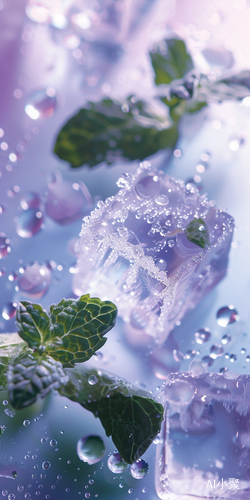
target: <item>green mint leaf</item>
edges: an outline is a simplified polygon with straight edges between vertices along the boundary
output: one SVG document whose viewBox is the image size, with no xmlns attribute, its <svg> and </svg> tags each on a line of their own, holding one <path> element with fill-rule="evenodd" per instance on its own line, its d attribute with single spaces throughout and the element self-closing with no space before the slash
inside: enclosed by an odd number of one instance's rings
<svg viewBox="0 0 250 500">
<path fill-rule="evenodd" d="M 85 165 L 92 167 L 103 161 L 109 164 L 122 158 L 130 160 L 141 160 L 156 153 L 159 149 L 174 148 L 178 138 L 178 131 L 176 126 L 167 121 L 165 117 L 160 117 L 148 109 L 148 105 L 142 101 L 137 101 L 131 96 L 124 104 L 107 99 L 94 103 L 88 103 L 89 109 L 82 109 L 65 124 L 57 137 L 54 149 L 55 154 L 60 158 L 70 163 L 72 168 L 76 168 Z"/>
<path fill-rule="evenodd" d="M 44 398 L 53 388 L 57 389 L 69 380 L 63 371 L 61 363 L 56 361 L 51 357 L 44 354 L 40 355 L 36 352 L 32 352 L 30 349 L 26 348 L 14 361 L 9 367 L 7 374 L 9 397 L 10 402 L 14 409 L 19 409 L 24 408 L 30 405 L 36 401 L 38 397 Z"/>
<path fill-rule="evenodd" d="M 92 298 L 88 295 L 83 295 L 78 300 L 68 299 L 61 300 L 59 304 L 50 306 L 52 328 L 51 328 L 49 341 L 46 347 L 46 353 L 62 363 L 63 367 L 71 367 L 76 363 L 80 363 L 87 360 L 99 349 L 104 345 L 107 339 L 103 336 L 115 325 L 117 314 L 117 308 L 111 301 L 102 301 L 98 298 Z"/>
<path fill-rule="evenodd" d="M 157 46 L 155 52 L 150 52 L 150 56 L 155 75 L 155 85 L 170 84 L 173 80 L 177 80 L 182 78 L 194 67 L 192 59 L 188 53 L 184 41 L 176 38 L 162 40 Z"/>
<path fill-rule="evenodd" d="M 61 394 L 78 403 L 99 418 L 105 430 L 107 436 L 111 436 L 114 444 L 123 459 L 127 463 L 132 463 L 139 458 L 144 453 L 160 431 L 161 424 L 163 417 L 163 406 L 151 399 L 145 391 L 141 391 L 124 380 L 104 372 L 100 373 L 93 369 L 82 367 L 78 367 L 73 369 L 66 369 L 65 371 L 69 378 L 69 382 L 65 386 L 61 386 L 59 390 Z"/>
<path fill-rule="evenodd" d="M 209 236 L 209 232 L 206 224 L 202 218 L 197 218 L 199 219 L 194 219 L 189 223 L 185 229 L 185 233 L 189 241 L 201 247 L 202 248 L 204 248 L 210 244 Z"/>
<path fill-rule="evenodd" d="M 50 326 L 50 320 L 48 315 L 41 305 L 32 303 L 27 301 L 23 301 L 18 304 L 16 315 L 16 322 L 18 330 L 19 335 L 23 340 L 27 342 L 30 348 L 37 348 L 41 345 L 47 340 L 49 336 Z"/>
</svg>

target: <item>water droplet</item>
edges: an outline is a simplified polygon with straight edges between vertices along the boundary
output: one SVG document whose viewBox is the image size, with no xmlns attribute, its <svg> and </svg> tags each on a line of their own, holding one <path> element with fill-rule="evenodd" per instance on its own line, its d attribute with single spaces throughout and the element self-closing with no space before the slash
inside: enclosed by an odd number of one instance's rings
<svg viewBox="0 0 250 500">
<path fill-rule="evenodd" d="M 57 445 L 57 441 L 55 439 L 51 439 L 53 440 L 50 440 L 50 446 L 52 447 L 56 447 Z"/>
<path fill-rule="evenodd" d="M 215 359 L 223 354 L 224 350 L 222 346 L 218 344 L 215 344 L 211 347 L 210 352 L 210 357 L 213 359 Z"/>
<path fill-rule="evenodd" d="M 28 420 L 24 420 L 23 422 L 23 426 L 28 427 L 30 425 L 30 421 Z"/>
<path fill-rule="evenodd" d="M 210 356 L 206 356 L 202 358 L 202 365 L 205 367 L 209 367 L 213 364 L 213 360 Z"/>
<path fill-rule="evenodd" d="M 152 174 L 149 174 L 149 175 L 142 177 L 137 183 L 135 187 L 136 192 L 139 197 L 157 197 L 160 191 L 161 187 L 161 183 L 158 177 Z"/>
<path fill-rule="evenodd" d="M 130 472 L 133 478 L 134 477 L 136 479 L 141 479 L 145 477 L 148 472 L 149 468 L 149 466 L 143 459 L 139 459 L 130 466 Z"/>
<path fill-rule="evenodd" d="M 7 399 L 6 401 L 5 399 L 3 402 L 3 405 L 7 405 L 8 403 Z"/>
<path fill-rule="evenodd" d="M 220 373 L 224 373 L 228 371 L 228 368 L 226 367 L 222 367 L 219 371 Z"/>
<path fill-rule="evenodd" d="M 222 344 L 227 344 L 230 340 L 231 342 L 231 336 L 229 334 L 225 334 L 222 338 L 221 340 Z"/>
<path fill-rule="evenodd" d="M 209 329 L 207 328 L 202 328 L 197 330 L 194 335 L 196 343 L 201 344 L 208 341 L 210 339 L 211 335 L 211 333 Z"/>
<path fill-rule="evenodd" d="M 100 461 L 104 455 L 106 450 L 102 439 L 97 435 L 88 435 L 83 437 L 78 441 L 77 446 L 77 452 L 79 459 L 91 465 L 96 463 Z"/>
<path fill-rule="evenodd" d="M 10 493 L 8 496 L 8 500 L 15 500 L 16 497 L 14 493 Z"/>
<path fill-rule="evenodd" d="M 44 296 L 48 290 L 51 282 L 51 272 L 46 265 L 39 265 L 38 263 L 34 263 L 33 265 L 27 266 L 19 280 L 19 289 L 23 295 L 38 299 Z"/>
<path fill-rule="evenodd" d="M 27 103 L 25 107 L 25 111 L 29 117 L 34 120 L 41 119 L 45 119 L 53 116 L 57 105 L 56 90 L 52 87 L 48 87 L 45 89 L 35 91 L 30 94 L 27 100 Z"/>
<path fill-rule="evenodd" d="M 61 182 L 55 182 L 50 185 L 46 203 L 46 213 L 56 222 L 63 224 L 70 223 L 88 213 L 93 209 L 93 200 L 85 185 L 81 182 L 73 184 L 67 181 L 63 181 Z"/>
<path fill-rule="evenodd" d="M 230 362 L 233 362 L 237 360 L 237 356 L 235 354 L 231 354 L 230 357 Z"/>
<path fill-rule="evenodd" d="M 20 203 L 23 210 L 27 210 L 30 208 L 40 208 L 41 202 L 41 200 L 39 194 L 35 192 L 30 192 L 25 195 L 25 196 L 21 198 Z"/>
<path fill-rule="evenodd" d="M 175 240 L 172 239 L 168 241 L 168 246 L 171 248 L 173 248 L 175 244 Z"/>
<path fill-rule="evenodd" d="M 10 241 L 6 236 L 4 233 L 0 233 L 0 259 L 3 258 L 7 257 L 8 253 L 10 253 L 11 252 Z"/>
<path fill-rule="evenodd" d="M 18 304 L 9 302 L 5 304 L 2 311 L 2 315 L 5 320 L 9 320 L 13 318 L 15 316 L 16 312 L 17 305 Z"/>
<path fill-rule="evenodd" d="M 108 459 L 107 464 L 109 469 L 114 473 L 120 473 L 125 471 L 127 467 L 127 465 L 123 460 L 120 454 L 118 453 L 113 453 Z"/>
<path fill-rule="evenodd" d="M 44 221 L 44 217 L 42 213 L 43 212 L 41 212 L 35 208 L 29 208 L 21 213 L 19 216 L 18 220 L 16 223 L 16 228 L 17 234 L 21 237 L 25 238 L 29 238 L 31 237 L 40 230 L 42 225 Z"/>
<path fill-rule="evenodd" d="M 42 468 L 45 470 L 47 470 L 51 467 L 51 463 L 48 461 L 44 461 L 42 464 Z"/>
<path fill-rule="evenodd" d="M 235 307 L 231 305 L 229 306 L 225 306 L 221 308 L 218 310 L 216 315 L 217 321 L 218 324 L 223 327 L 227 327 L 229 324 L 233 323 L 239 319 L 237 311 L 233 308 Z"/>
<path fill-rule="evenodd" d="M 158 195 L 155 200 L 155 202 L 159 205 L 164 206 L 168 204 L 169 202 L 169 200 L 167 196 L 165 195 Z"/>
<path fill-rule="evenodd" d="M 246 349 L 244 348 L 241 349 L 241 354 L 245 354 L 246 353 Z"/>
<path fill-rule="evenodd" d="M 97 384 L 98 380 L 98 379 L 95 375 L 91 375 L 88 379 L 88 383 L 91 385 L 93 385 Z"/>
</svg>

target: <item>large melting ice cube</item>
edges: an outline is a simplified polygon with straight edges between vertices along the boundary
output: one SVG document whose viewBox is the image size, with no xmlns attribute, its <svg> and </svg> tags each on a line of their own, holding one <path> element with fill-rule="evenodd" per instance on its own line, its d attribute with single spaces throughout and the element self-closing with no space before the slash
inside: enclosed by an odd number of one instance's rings
<svg viewBox="0 0 250 500">
<path fill-rule="evenodd" d="M 163 342 L 176 323 L 189 309 L 194 308 L 201 299 L 226 273 L 228 257 L 234 226 L 233 218 L 224 211 L 216 208 L 214 202 L 207 200 L 206 195 L 200 196 L 198 190 L 191 184 L 185 185 L 182 181 L 174 179 L 160 171 L 154 170 L 147 161 L 140 165 L 135 175 L 125 174 L 116 182 L 120 189 L 116 195 L 99 204 L 99 208 L 93 211 L 90 216 L 85 217 L 78 246 L 78 273 L 74 275 L 73 290 L 76 295 L 88 292 L 114 301 L 118 307 L 119 314 L 125 321 L 155 337 L 159 343 Z M 210 245 L 202 248 L 188 239 L 184 231 L 188 224 L 199 217 L 204 221 L 209 231 Z"/>
<path fill-rule="evenodd" d="M 250 496 L 250 375 L 238 375 L 228 372 L 223 374 L 211 373 L 206 373 L 198 375 L 183 372 L 169 375 L 161 394 L 161 402 L 166 406 L 166 413 L 163 425 L 161 437 L 157 446 L 156 469 L 156 489 L 158 496 L 162 499 L 167 500 L 207 498 L 249 500 Z"/>
</svg>

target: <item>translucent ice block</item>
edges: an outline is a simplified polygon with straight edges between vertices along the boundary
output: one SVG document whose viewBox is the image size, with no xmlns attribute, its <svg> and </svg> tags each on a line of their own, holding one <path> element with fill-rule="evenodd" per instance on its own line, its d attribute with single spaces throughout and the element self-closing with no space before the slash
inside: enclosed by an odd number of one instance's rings
<svg viewBox="0 0 250 500">
<path fill-rule="evenodd" d="M 154 170 L 147 161 L 140 165 L 135 175 L 125 174 L 116 182 L 120 189 L 116 195 L 99 203 L 99 207 L 84 219 L 77 251 L 79 255 L 77 266 L 78 271 L 73 277 L 73 290 L 76 295 L 89 292 L 116 302 L 120 315 L 125 321 L 155 337 L 159 343 L 163 342 L 168 334 L 189 309 L 194 308 L 201 299 L 226 273 L 228 257 L 234 226 L 233 218 L 224 211 L 216 208 L 214 202 L 208 201 L 206 195 L 201 196 L 193 184 L 185 185 L 182 181 L 174 179 L 160 171 Z M 188 239 L 184 231 L 193 219 L 202 219 L 208 228 L 210 244 L 202 248 Z"/>
<path fill-rule="evenodd" d="M 156 469 L 156 490 L 159 497 L 165 500 L 208 498 L 246 500 L 250 498 L 250 375 L 238 375 L 228 372 L 223 374 L 207 373 L 196 375 L 184 372 L 169 375 L 161 395 L 161 402 L 165 405 L 166 411 L 161 437 L 157 446 Z"/>
</svg>

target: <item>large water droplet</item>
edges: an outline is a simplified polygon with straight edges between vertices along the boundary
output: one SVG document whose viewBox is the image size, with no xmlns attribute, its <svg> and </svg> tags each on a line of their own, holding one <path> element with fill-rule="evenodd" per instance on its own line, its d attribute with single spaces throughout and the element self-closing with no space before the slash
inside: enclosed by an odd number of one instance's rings
<svg viewBox="0 0 250 500">
<path fill-rule="evenodd" d="M 41 119 L 45 119 L 53 116 L 57 104 L 56 93 L 55 89 L 52 87 L 48 87 L 45 89 L 40 89 L 35 91 L 30 94 L 27 100 L 27 103 L 25 107 L 25 111 L 29 117 L 34 120 Z"/>
<path fill-rule="evenodd" d="M 9 320 L 13 318 L 15 316 L 16 312 L 17 304 L 15 303 L 9 302 L 5 304 L 2 311 L 2 315 L 5 320 Z"/>
<path fill-rule="evenodd" d="M 210 339 L 211 335 L 211 333 L 209 329 L 207 328 L 202 328 L 197 330 L 194 335 L 195 339 L 198 344 L 202 344 Z"/>
<path fill-rule="evenodd" d="M 0 233 L 0 259 L 6 257 L 11 250 L 10 244 L 10 240 L 8 239 L 4 233 Z"/>
<path fill-rule="evenodd" d="M 16 230 L 19 236 L 24 237 L 22 238 L 27 238 L 31 237 L 40 230 L 44 220 L 44 217 L 41 211 L 40 211 L 35 208 L 30 208 L 28 209 L 23 211 L 20 215 L 16 224 Z"/>
<path fill-rule="evenodd" d="M 85 185 L 81 182 L 72 184 L 66 181 L 52 183 L 50 187 L 46 202 L 46 212 L 53 220 L 61 224 L 65 224 L 70 223 L 86 214 L 90 212 L 93 207 L 93 200 Z"/>
<path fill-rule="evenodd" d="M 78 441 L 77 446 L 77 452 L 79 459 L 91 465 L 96 463 L 100 461 L 104 455 L 106 450 L 102 439 L 97 435 L 88 435 L 83 437 Z"/>
<path fill-rule="evenodd" d="M 37 263 L 27 266 L 19 281 L 19 289 L 23 295 L 30 296 L 34 298 L 38 299 L 44 296 L 48 289 L 50 285 L 51 281 L 51 272 L 46 265 L 40 265 Z"/>
<path fill-rule="evenodd" d="M 152 175 L 149 174 L 138 181 L 135 187 L 136 194 L 140 197 L 155 197 L 159 194 L 161 187 L 161 183 L 158 177 L 158 176 L 152 174 Z"/>
<path fill-rule="evenodd" d="M 25 195 L 25 196 L 21 198 L 20 203 L 23 210 L 27 210 L 30 208 L 39 208 L 41 204 L 41 200 L 39 194 L 35 192 L 30 192 Z"/>
<path fill-rule="evenodd" d="M 121 473 L 125 471 L 127 467 L 127 465 L 123 460 L 120 454 L 118 452 L 113 454 L 109 457 L 107 464 L 109 469 L 114 473 Z"/>
<path fill-rule="evenodd" d="M 149 468 L 149 466 L 143 459 L 139 459 L 130 466 L 130 470 L 132 477 L 134 477 L 136 479 L 141 479 L 145 477 L 148 472 Z"/>
<path fill-rule="evenodd" d="M 221 308 L 218 310 L 216 315 L 217 321 L 218 324 L 223 327 L 227 327 L 229 324 L 233 323 L 239 319 L 238 313 L 234 307 L 235 306 L 229 305 L 231 306 L 225 306 Z"/>
</svg>

